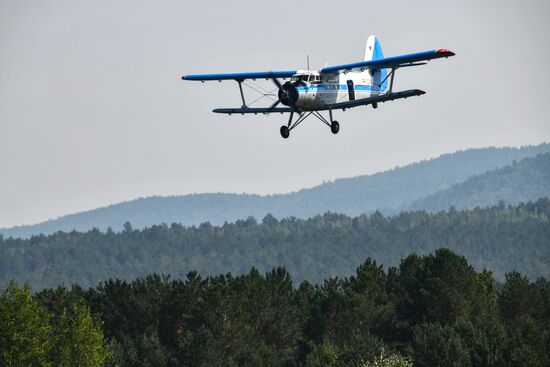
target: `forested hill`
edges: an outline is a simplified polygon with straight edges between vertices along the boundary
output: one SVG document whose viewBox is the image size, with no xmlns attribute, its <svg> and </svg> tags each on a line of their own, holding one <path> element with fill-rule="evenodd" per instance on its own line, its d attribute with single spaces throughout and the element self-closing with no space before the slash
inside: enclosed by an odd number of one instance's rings
<svg viewBox="0 0 550 367">
<path fill-rule="evenodd" d="M 117 231 L 122 229 L 122 225 L 127 221 L 131 222 L 136 229 L 162 223 L 180 223 L 184 225 L 196 225 L 208 221 L 215 225 L 248 217 L 263 218 L 268 212 L 277 218 L 291 217 L 306 218 L 330 211 L 354 216 L 379 210 L 385 213 L 395 213 L 410 206 L 413 202 L 462 182 L 471 177 L 544 152 L 550 152 L 550 143 L 520 148 L 490 148 L 465 150 L 380 173 L 337 180 L 314 187 L 287 194 L 264 196 L 240 194 L 199 194 L 180 196 L 143 198 L 85 212 L 65 216 L 39 224 L 0 230 L 5 237 L 11 236 L 27 238 L 34 234 L 50 234 L 60 230 L 65 231 L 77 230 L 84 231 L 94 228 L 105 230 L 110 227 Z"/>
<path fill-rule="evenodd" d="M 478 269 L 491 268 L 498 279 L 503 279 L 504 273 L 516 270 L 534 279 L 540 276 L 550 277 L 550 199 L 542 199 L 536 202 L 509 207 L 503 205 L 482 209 L 428 213 L 423 211 L 402 213 L 389 217 L 376 213 L 352 218 L 341 214 L 327 214 L 306 220 L 292 218 L 279 220 L 267 215 L 260 224 L 252 218 L 216 227 L 209 224 L 192 227 L 158 225 L 142 230 L 137 230 L 126 224 L 124 231 L 119 233 L 94 230 L 84 233 L 75 232 L 36 236 L 26 240 L 0 237 L 0 285 L 12 279 L 21 282 L 28 281 L 34 289 L 78 282 L 83 286 L 91 286 L 107 278 L 132 279 L 153 272 L 170 274 L 176 277 L 183 277 L 193 269 L 204 275 L 224 273 L 242 274 L 254 266 L 263 271 L 282 265 L 293 273 L 296 281 L 308 280 L 314 282 L 322 281 L 323 277 L 344 276 L 351 274 L 362 259 L 369 257 L 387 265 L 396 265 L 401 258 L 413 252 L 426 254 L 440 247 L 446 247 L 463 255 Z"/>
<path fill-rule="evenodd" d="M 550 153 L 544 153 L 532 158 L 527 158 L 519 162 L 470 178 L 464 182 L 426 197 L 413 203 L 410 209 L 421 209 L 433 211 L 444 210 L 453 206 L 458 209 L 471 208 L 478 206 L 487 206 L 500 201 L 513 204 L 550 196 Z"/>
</svg>

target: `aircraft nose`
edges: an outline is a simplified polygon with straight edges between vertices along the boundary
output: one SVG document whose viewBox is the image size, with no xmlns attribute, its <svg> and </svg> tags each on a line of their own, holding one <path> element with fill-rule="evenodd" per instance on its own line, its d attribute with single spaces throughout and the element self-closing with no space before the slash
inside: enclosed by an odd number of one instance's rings
<svg viewBox="0 0 550 367">
<path fill-rule="evenodd" d="M 278 96 L 281 103 L 287 106 L 292 106 L 297 102 L 298 98 L 298 92 L 295 86 L 289 83 L 286 83 L 279 88 Z"/>
</svg>

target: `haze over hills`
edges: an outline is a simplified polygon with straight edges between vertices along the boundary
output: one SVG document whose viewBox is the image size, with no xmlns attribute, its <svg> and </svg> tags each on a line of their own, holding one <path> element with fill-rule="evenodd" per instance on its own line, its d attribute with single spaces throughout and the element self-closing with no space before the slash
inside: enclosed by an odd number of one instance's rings
<svg viewBox="0 0 550 367">
<path fill-rule="evenodd" d="M 452 206 L 458 209 L 471 208 L 478 206 L 483 207 L 491 205 L 501 201 L 511 204 L 528 201 L 550 196 L 550 153 L 544 153 L 531 158 L 526 158 L 519 162 L 515 162 L 510 165 L 472 177 L 461 183 L 428 196 L 413 203 L 410 208 L 434 211 L 446 210 Z"/>
<path fill-rule="evenodd" d="M 446 203 L 459 207 L 494 204 L 501 200 L 509 203 L 507 195 L 491 195 L 479 193 L 479 204 L 465 193 L 462 197 L 463 204 L 447 199 L 450 195 L 458 200 L 459 196 L 445 190 L 459 191 L 458 185 L 476 176 L 545 152 L 550 152 L 550 144 L 547 143 L 519 148 L 494 148 L 472 149 L 453 153 L 375 174 L 335 180 L 318 186 L 290 193 L 262 196 L 258 195 L 217 193 L 162 197 L 148 197 L 69 215 L 37 224 L 10 228 L 0 230 L 1 235 L 26 238 L 34 234 L 49 234 L 59 231 L 84 231 L 97 228 L 105 232 L 109 227 L 119 231 L 128 220 L 136 229 L 162 223 L 180 223 L 184 225 L 197 225 L 207 221 L 216 225 L 249 217 L 262 218 L 269 213 L 278 218 L 292 217 L 307 218 L 329 211 L 355 216 L 364 213 L 371 213 L 377 210 L 390 214 L 409 208 L 426 209 L 446 209 Z M 511 202 L 538 199 L 530 195 L 516 194 Z M 463 193 L 474 191 L 475 185 L 467 189 Z M 545 168 L 534 165 L 524 169 Z M 490 178 L 479 178 L 479 182 Z M 491 179 L 498 179 L 493 173 Z"/>
</svg>

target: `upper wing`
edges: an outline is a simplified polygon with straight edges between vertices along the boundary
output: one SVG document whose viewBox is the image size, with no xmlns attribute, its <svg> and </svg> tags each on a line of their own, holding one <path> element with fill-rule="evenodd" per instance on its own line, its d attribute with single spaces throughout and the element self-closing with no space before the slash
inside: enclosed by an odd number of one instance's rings
<svg viewBox="0 0 550 367">
<path fill-rule="evenodd" d="M 417 65 L 414 63 L 440 58 L 454 56 L 454 53 L 445 49 L 436 50 L 385 58 L 368 61 L 365 61 L 348 64 L 326 67 L 320 70 L 321 73 L 328 73 L 342 71 L 352 71 L 374 69 L 395 68 L 400 67 Z"/>
<path fill-rule="evenodd" d="M 294 70 L 295 71 L 278 71 L 256 72 L 235 73 L 213 74 L 191 74 L 182 76 L 182 80 L 203 81 L 209 81 L 216 80 L 220 81 L 225 80 L 231 80 L 242 81 L 246 79 L 262 79 L 283 78 L 287 78 L 292 76 L 298 71 Z"/>
</svg>

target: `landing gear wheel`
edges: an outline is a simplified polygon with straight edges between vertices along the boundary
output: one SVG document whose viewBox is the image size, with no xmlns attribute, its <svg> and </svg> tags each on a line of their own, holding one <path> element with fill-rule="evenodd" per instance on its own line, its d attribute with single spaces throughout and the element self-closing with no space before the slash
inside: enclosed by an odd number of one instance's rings
<svg viewBox="0 0 550 367">
<path fill-rule="evenodd" d="M 289 137 L 289 133 L 290 133 L 289 129 L 286 125 L 282 125 L 284 126 L 281 126 L 280 131 L 281 136 L 285 139 Z"/>
<path fill-rule="evenodd" d="M 330 127 L 333 134 L 337 134 L 339 131 L 339 123 L 336 121 L 332 121 L 331 125 Z"/>
<path fill-rule="evenodd" d="M 377 109 L 378 107 L 378 103 L 376 102 L 375 101 L 372 105 L 373 109 Z"/>
</svg>

